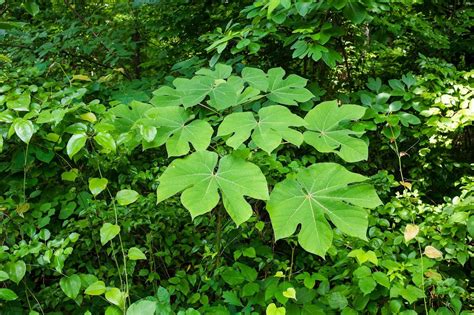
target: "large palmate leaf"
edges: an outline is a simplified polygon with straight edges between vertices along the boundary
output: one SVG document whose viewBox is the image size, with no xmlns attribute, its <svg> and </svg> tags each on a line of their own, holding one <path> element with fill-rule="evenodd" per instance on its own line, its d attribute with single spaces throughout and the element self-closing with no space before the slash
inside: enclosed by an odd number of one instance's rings
<svg viewBox="0 0 474 315">
<path fill-rule="evenodd" d="M 285 79 L 283 79 L 285 72 L 282 68 L 273 68 L 268 71 L 268 91 L 271 93 L 266 97 L 271 101 L 287 105 L 296 105 L 300 102 L 305 102 L 311 99 L 314 95 L 310 91 L 305 88 L 307 80 L 299 76 L 292 74 Z"/>
<path fill-rule="evenodd" d="M 305 116 L 308 131 L 304 132 L 304 141 L 312 146 L 321 152 L 325 153 L 334 152 L 346 161 L 351 162 L 366 160 L 368 156 L 368 146 L 366 142 L 356 137 L 359 133 L 346 128 L 340 124 L 344 121 L 348 121 L 360 119 L 364 115 L 366 108 L 356 105 L 346 105 L 338 106 L 336 101 L 328 101 L 318 105 Z"/>
<path fill-rule="evenodd" d="M 111 108 L 108 112 L 112 114 L 114 118 L 113 122 L 116 130 L 120 132 L 127 132 L 141 122 L 141 120 L 146 117 L 144 116 L 145 112 L 154 107 L 149 104 L 136 101 L 132 101 L 130 105 L 121 104 Z"/>
<path fill-rule="evenodd" d="M 252 139 L 256 145 L 270 154 L 275 149 L 280 145 L 283 139 L 297 146 L 301 145 L 303 141 L 303 135 L 299 132 L 290 128 L 304 125 L 305 121 L 297 115 L 291 113 L 289 109 L 283 106 L 277 105 L 261 108 L 258 113 L 259 118 L 256 120 L 252 112 L 244 112 L 234 113 L 227 116 L 220 125 L 218 131 L 218 136 L 224 136 L 234 134 L 225 142 L 235 150 L 252 135 Z"/>
<path fill-rule="evenodd" d="M 266 75 L 262 70 L 254 68 L 248 67 L 243 69 L 242 74 L 243 79 L 252 87 L 268 93 L 267 98 L 272 101 L 280 104 L 291 105 L 297 105 L 298 102 L 305 102 L 309 100 L 314 96 L 310 91 L 305 88 L 307 80 L 297 75 L 290 75 L 285 79 L 283 79 L 285 72 L 282 68 L 271 68 Z"/>
<path fill-rule="evenodd" d="M 149 143 L 144 144 L 144 148 L 156 147 L 166 143 L 166 148 L 169 156 L 180 156 L 186 154 L 190 151 L 190 145 L 191 143 L 196 151 L 200 151 L 204 150 L 209 146 L 213 132 L 213 128 L 206 121 L 200 120 L 192 120 L 194 116 L 187 112 L 184 108 L 175 106 L 152 108 L 144 116 L 153 121 L 159 127 L 153 140 Z"/>
<path fill-rule="evenodd" d="M 153 92 L 154 96 L 151 101 L 152 104 L 156 106 L 171 106 L 182 105 L 187 108 L 198 104 L 203 101 L 206 97 L 213 89 L 217 83 L 225 82 L 225 79 L 229 77 L 232 71 L 232 67 L 221 64 L 217 64 L 214 70 L 206 69 L 202 69 L 196 72 L 196 76 L 190 79 L 184 78 L 178 78 L 173 81 L 174 89 L 168 86 L 164 86 Z"/>
<path fill-rule="evenodd" d="M 214 70 L 204 69 L 197 71 L 195 76 L 191 79 L 183 78 L 178 78 L 173 81 L 174 89 L 168 86 L 164 86 L 155 91 L 153 99 L 151 101 L 154 105 L 160 107 L 182 105 L 186 108 L 194 106 L 203 103 L 208 96 L 210 97 L 206 102 L 212 107 L 218 110 L 222 110 L 252 100 L 259 95 L 260 91 L 252 87 L 244 88 L 244 81 L 239 77 L 235 76 L 231 76 L 232 69 L 229 65 L 217 64 Z"/>
<path fill-rule="evenodd" d="M 366 232 L 368 224 L 367 213 L 364 208 L 373 208 L 381 204 L 381 202 L 372 186 L 362 182 L 368 179 L 364 176 L 350 172 L 340 165 L 335 163 L 318 163 L 299 172 L 295 179 L 287 179 L 277 184 L 271 194 L 267 207 L 273 227 L 276 240 L 291 236 L 301 224 L 301 229 L 298 235 L 298 241 L 305 250 L 323 257 L 331 245 L 333 236 L 333 231 L 327 220 L 329 219 L 339 230 L 346 234 L 366 240 Z"/>
<path fill-rule="evenodd" d="M 252 213 L 252 209 L 249 203 L 245 200 L 244 195 L 257 199 L 268 200 L 268 190 L 266 180 L 260 169 L 254 164 L 230 155 L 220 158 L 219 167 L 215 170 L 218 160 L 218 156 L 215 152 L 201 151 L 196 152 L 185 158 L 174 160 L 160 177 L 160 182 L 157 192 L 157 199 L 158 203 L 182 191 L 181 201 L 185 208 L 189 210 L 193 218 L 211 211 L 220 201 L 219 191 L 225 208 L 235 223 L 239 225 L 249 219 Z"/>
<path fill-rule="evenodd" d="M 154 106 L 146 103 L 136 101 L 132 101 L 129 105 L 121 104 L 111 108 L 108 113 L 112 115 L 111 121 L 110 121 L 113 126 L 114 132 L 118 134 L 116 140 L 117 144 L 125 144 L 130 149 L 132 149 L 141 143 L 145 143 L 153 140 L 156 134 L 158 126 L 155 121 L 148 119 L 145 115 L 146 112 Z"/>
</svg>

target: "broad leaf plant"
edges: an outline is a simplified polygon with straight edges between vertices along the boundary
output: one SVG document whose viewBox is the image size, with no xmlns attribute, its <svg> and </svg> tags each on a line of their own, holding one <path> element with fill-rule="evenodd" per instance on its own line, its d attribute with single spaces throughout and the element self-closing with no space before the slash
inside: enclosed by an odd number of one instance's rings
<svg viewBox="0 0 474 315">
<path fill-rule="evenodd" d="M 324 102 L 316 106 L 301 118 L 298 105 L 311 100 L 313 95 L 306 87 L 306 80 L 296 75 L 285 76 L 283 68 L 272 68 L 268 72 L 250 67 L 243 68 L 240 76 L 232 73 L 232 67 L 218 63 L 214 70 L 201 69 L 191 78 L 176 78 L 170 86 L 164 86 L 155 91 L 150 104 L 133 102 L 129 105 L 119 105 L 109 110 L 110 117 L 102 126 L 114 126 L 109 131 L 118 142 L 131 149 L 140 144 L 143 149 L 165 147 L 171 162 L 159 179 L 157 191 L 157 203 L 180 193 L 180 201 L 193 218 L 222 207 L 237 225 L 244 223 L 252 216 L 254 200 L 264 200 L 270 216 L 276 239 L 290 237 L 301 224 L 298 241 L 305 250 L 323 257 L 332 245 L 333 227 L 348 235 L 364 239 L 368 225 L 367 210 L 379 206 L 381 202 L 372 186 L 366 183 L 366 177 L 349 171 L 338 163 L 317 163 L 276 184 L 271 194 L 265 177 L 258 165 L 245 159 L 250 155 L 240 154 L 246 148 L 263 151 L 269 154 L 278 154 L 280 147 L 290 145 L 301 147 L 304 142 L 321 153 L 336 153 L 343 161 L 352 162 L 366 160 L 368 155 L 368 143 L 360 137 L 364 133 L 351 130 L 348 123 L 362 118 L 367 108 L 356 105 L 338 105 L 337 101 Z"/>
</svg>

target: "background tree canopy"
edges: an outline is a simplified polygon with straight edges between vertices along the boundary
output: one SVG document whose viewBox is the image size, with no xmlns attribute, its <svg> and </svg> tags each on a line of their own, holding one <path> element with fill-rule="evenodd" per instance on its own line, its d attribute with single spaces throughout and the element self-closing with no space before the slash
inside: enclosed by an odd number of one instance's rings
<svg viewBox="0 0 474 315">
<path fill-rule="evenodd" d="M 474 7 L 469 0 L 257 0 L 231 1 L 151 0 L 118 1 L 0 0 L 0 314 L 9 314 L 271 314 L 469 314 L 473 308 L 474 160 L 472 121 L 474 117 L 473 23 Z"/>
</svg>

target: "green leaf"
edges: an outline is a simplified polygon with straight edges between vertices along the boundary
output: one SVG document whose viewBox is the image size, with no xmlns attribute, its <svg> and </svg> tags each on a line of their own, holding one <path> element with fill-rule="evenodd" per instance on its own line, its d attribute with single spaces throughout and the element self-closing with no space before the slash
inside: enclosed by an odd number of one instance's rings
<svg viewBox="0 0 474 315">
<path fill-rule="evenodd" d="M 15 119 L 13 123 L 13 127 L 17 136 L 25 143 L 29 143 L 29 142 L 32 137 L 34 133 L 34 127 L 32 122 L 31 121 L 20 118 L 16 119 Z"/>
<path fill-rule="evenodd" d="M 78 169 L 74 168 L 75 169 L 71 169 L 71 171 L 67 171 L 62 173 L 61 175 L 61 179 L 65 181 L 69 181 L 74 182 L 78 176 L 79 172 Z"/>
<path fill-rule="evenodd" d="M 88 182 L 89 182 L 89 189 L 94 196 L 96 196 L 106 189 L 108 182 L 109 181 L 105 178 L 90 178 Z"/>
<path fill-rule="evenodd" d="M 131 260 L 146 260 L 146 256 L 145 255 L 140 249 L 136 247 L 133 247 L 129 249 L 128 254 L 128 258 Z"/>
<path fill-rule="evenodd" d="M 277 307 L 276 304 L 272 303 L 268 305 L 266 309 L 266 315 L 284 315 L 286 314 L 286 310 L 285 307 Z"/>
<path fill-rule="evenodd" d="M 145 300 L 141 300 L 132 304 L 127 310 L 127 311 L 126 315 L 154 315 L 157 307 L 157 302 L 153 301 Z"/>
<path fill-rule="evenodd" d="M 239 306 L 243 306 L 241 301 L 238 297 L 236 292 L 232 291 L 224 291 L 223 294 L 224 302 L 231 305 Z"/>
<path fill-rule="evenodd" d="M 62 290 L 69 298 L 74 299 L 77 297 L 80 291 L 81 285 L 81 280 L 79 276 L 75 274 L 68 277 L 66 276 L 60 279 L 60 286 Z"/>
<path fill-rule="evenodd" d="M 242 289 L 242 293 L 241 296 L 244 297 L 251 296 L 255 296 L 260 290 L 260 285 L 257 283 L 248 283 L 244 285 Z"/>
<path fill-rule="evenodd" d="M 178 106 L 182 104 L 181 97 L 180 93 L 176 90 L 173 88 L 169 86 L 163 86 L 153 92 L 154 97 L 150 100 L 150 103 L 158 107 L 165 106 L 163 107 L 170 106 Z"/>
<path fill-rule="evenodd" d="M 96 281 L 87 287 L 85 291 L 85 294 L 90 295 L 99 295 L 103 294 L 106 290 L 105 283 L 102 281 Z"/>
<path fill-rule="evenodd" d="M 225 269 L 221 274 L 222 277 L 225 282 L 232 286 L 234 286 L 243 283 L 245 279 L 243 275 L 238 271 L 231 268 L 227 268 L 229 269 Z"/>
<path fill-rule="evenodd" d="M 473 215 L 469 217 L 469 220 L 468 218 L 466 225 L 467 223 L 467 230 L 470 236 L 474 238 L 474 215 Z"/>
<path fill-rule="evenodd" d="M 122 309 L 126 308 L 125 307 L 125 301 L 126 295 L 123 291 L 122 293 L 118 288 L 110 288 L 105 292 L 105 296 L 106 300 Z"/>
<path fill-rule="evenodd" d="M 10 99 L 7 103 L 7 107 L 15 111 L 29 111 L 30 107 L 31 97 L 29 92 L 23 92 L 18 98 L 11 100 Z"/>
<path fill-rule="evenodd" d="M 337 292 L 332 292 L 332 293 L 328 295 L 328 302 L 329 306 L 333 309 L 338 309 L 342 310 L 343 309 L 348 305 L 348 301 L 346 297 L 340 292 L 336 291 Z"/>
<path fill-rule="evenodd" d="M 293 74 L 288 76 L 287 79 L 283 79 L 285 72 L 282 68 L 273 68 L 268 71 L 268 89 L 269 93 L 267 97 L 270 100 L 277 103 L 287 105 L 297 105 L 297 102 L 305 102 L 311 99 L 314 95 L 310 91 L 305 88 L 307 80 L 299 76 Z"/>
<path fill-rule="evenodd" d="M 210 96 L 209 105 L 218 110 L 221 111 L 227 108 L 232 107 L 237 105 L 241 102 L 245 102 L 246 99 L 241 100 L 241 93 L 244 87 L 243 80 L 240 78 L 235 76 L 231 76 L 225 82 L 221 82 L 214 87 L 208 96 Z"/>
<path fill-rule="evenodd" d="M 1 288 L 0 291 L 0 300 L 10 301 L 15 300 L 18 298 L 17 294 L 13 291 L 9 289 L 5 288 Z"/>
<path fill-rule="evenodd" d="M 281 0 L 269 0 L 268 5 L 268 7 L 267 16 L 271 16 L 272 12 L 280 5 Z"/>
<path fill-rule="evenodd" d="M 366 277 L 359 279 L 358 284 L 359 287 L 364 294 L 365 295 L 369 294 L 374 290 L 376 286 L 376 282 L 375 281 L 372 277 Z"/>
<path fill-rule="evenodd" d="M 343 10 L 344 16 L 356 24 L 359 24 L 364 21 L 367 15 L 367 12 L 364 6 L 360 4 L 357 0 L 349 0 Z"/>
<path fill-rule="evenodd" d="M 116 145 L 115 141 L 112 136 L 108 133 L 103 132 L 99 132 L 94 136 L 94 140 L 107 152 L 115 152 L 116 150 Z"/>
<path fill-rule="evenodd" d="M 341 126 L 341 122 L 349 120 L 355 120 L 359 119 L 364 115 L 366 108 L 356 105 L 344 105 L 339 107 L 336 101 L 328 101 L 318 105 L 307 114 L 305 118 L 309 131 L 304 132 L 304 141 L 312 146 L 321 152 L 325 153 L 334 152 L 347 162 L 354 162 L 368 159 L 368 146 L 366 142 L 353 136 L 354 135 L 359 135 L 360 133 L 345 128 Z"/>
<path fill-rule="evenodd" d="M 111 110 L 107 111 L 113 115 L 113 123 L 116 129 L 120 133 L 127 132 L 134 128 L 138 128 L 139 124 L 143 123 L 143 119 L 145 118 L 145 113 L 153 107 L 152 105 L 146 103 L 135 101 L 131 101 L 130 106 L 123 104 L 121 104 L 110 109 Z"/>
<path fill-rule="evenodd" d="M 409 285 L 405 288 L 401 289 L 400 294 L 401 296 L 411 304 L 412 304 L 416 301 L 424 297 L 424 294 L 422 290 L 412 285 Z"/>
<path fill-rule="evenodd" d="M 215 152 L 201 151 L 194 153 L 183 159 L 174 160 L 160 177 L 160 182 L 157 192 L 157 199 L 158 203 L 182 191 L 181 198 L 182 204 L 190 211 L 192 218 L 206 213 L 212 210 L 219 202 L 219 190 L 223 200 L 224 207 L 237 225 L 246 221 L 252 215 L 252 209 L 249 203 L 245 200 L 244 195 L 257 199 L 264 200 L 268 199 L 268 190 L 266 180 L 260 169 L 256 165 L 230 155 L 224 157 L 220 159 L 218 170 L 214 171 L 219 157 Z"/>
<path fill-rule="evenodd" d="M 0 282 L 4 281 L 9 279 L 9 277 L 8 273 L 4 271 L 0 271 Z"/>
<path fill-rule="evenodd" d="M 67 144 L 66 149 L 68 156 L 71 158 L 76 154 L 83 148 L 85 144 L 87 139 L 87 135 L 84 133 L 80 133 L 78 134 L 74 134 L 69 140 Z"/>
<path fill-rule="evenodd" d="M 176 88 L 181 97 L 181 103 L 186 108 L 196 105 L 202 102 L 205 98 L 211 91 L 213 87 L 215 81 L 213 78 L 205 76 L 196 76 L 191 79 L 182 78 L 178 78 L 173 81 L 173 84 Z"/>
<path fill-rule="evenodd" d="M 269 154 L 280 145 L 283 139 L 297 146 L 301 145 L 303 138 L 302 134 L 295 130 L 290 128 L 304 125 L 305 121 L 297 115 L 291 113 L 289 109 L 283 106 L 277 105 L 261 108 L 258 113 L 259 117 L 258 122 L 251 112 L 244 112 L 234 113 L 227 116 L 220 125 L 218 131 L 218 136 L 224 136 L 234 134 L 225 142 L 235 150 L 245 141 L 249 138 L 252 132 L 252 139 L 257 146 L 261 148 Z"/>
<path fill-rule="evenodd" d="M 328 217 L 336 227 L 344 233 L 366 240 L 366 232 L 368 223 L 367 214 L 365 208 L 373 208 L 381 204 L 381 202 L 372 186 L 361 182 L 368 180 L 364 176 L 350 172 L 340 165 L 333 163 L 319 163 L 298 172 L 296 179 L 289 178 L 277 184 L 272 191 L 267 207 L 275 234 L 276 240 L 291 236 L 301 223 L 301 229 L 298 235 L 298 241 L 305 250 L 323 257 L 331 245 L 333 236 L 333 232 L 327 220 Z"/>
<path fill-rule="evenodd" d="M 242 76 L 243 80 L 249 84 L 250 86 L 262 91 L 266 92 L 268 88 L 268 84 L 269 84 L 267 76 L 264 71 L 260 69 L 249 67 L 245 67 L 242 71 Z"/>
<path fill-rule="evenodd" d="M 105 313 L 105 315 L 123 315 L 123 311 L 118 307 L 114 305 L 110 305 L 106 308 Z"/>
<path fill-rule="evenodd" d="M 146 117 L 155 121 L 160 127 L 157 132 L 156 138 L 148 147 L 156 147 L 166 143 L 166 148 L 169 156 L 179 156 L 187 154 L 190 150 L 191 143 L 196 151 L 203 151 L 209 146 L 213 132 L 213 128 L 206 121 L 200 120 L 192 120 L 193 116 L 184 109 L 180 107 L 162 107 L 152 109 L 146 112 Z"/>
<path fill-rule="evenodd" d="M 20 260 L 15 262 L 10 262 L 5 265 L 5 267 L 4 271 L 8 272 L 9 278 L 9 279 L 16 283 L 17 285 L 22 280 L 26 273 L 26 265 L 24 261 Z"/>
<path fill-rule="evenodd" d="M 134 190 L 124 189 L 126 190 L 120 190 L 116 195 L 116 199 L 119 205 L 126 206 L 130 204 L 135 202 L 138 198 L 139 196 L 138 192 L 137 192 Z"/>
<path fill-rule="evenodd" d="M 351 251 L 348 255 L 348 257 L 356 257 L 357 260 L 359 264 L 360 265 L 368 261 L 372 262 L 374 265 L 378 265 L 378 260 L 375 253 L 376 252 L 370 251 L 365 252 L 364 250 L 360 249 L 356 249 Z"/>
<path fill-rule="evenodd" d="M 38 4 L 34 1 L 32 0 L 28 0 L 23 3 L 23 4 L 26 11 L 33 16 L 34 16 L 39 13 L 39 8 Z"/>
<path fill-rule="evenodd" d="M 374 272 L 372 275 L 373 279 L 378 283 L 383 286 L 387 288 L 390 288 L 390 282 L 388 277 L 385 273 L 381 272 Z"/>
<path fill-rule="evenodd" d="M 120 232 L 120 226 L 108 223 L 104 223 L 100 230 L 100 237 L 102 245 L 104 245 L 111 240 L 117 236 Z"/>
</svg>

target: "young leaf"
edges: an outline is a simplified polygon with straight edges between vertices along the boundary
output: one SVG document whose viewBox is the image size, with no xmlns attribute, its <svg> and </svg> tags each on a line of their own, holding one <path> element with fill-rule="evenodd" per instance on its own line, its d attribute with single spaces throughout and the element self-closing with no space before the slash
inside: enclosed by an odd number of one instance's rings
<svg viewBox="0 0 474 315">
<path fill-rule="evenodd" d="M 206 121 L 200 120 L 194 120 L 187 124 L 194 117 L 181 107 L 161 107 L 159 108 L 154 108 L 146 112 L 146 117 L 155 121 L 160 128 L 157 131 L 157 135 L 154 141 L 146 147 L 156 147 L 166 143 L 168 156 L 179 156 L 189 153 L 191 143 L 196 151 L 206 150 L 210 143 L 213 132 L 212 128 Z"/>
<path fill-rule="evenodd" d="M 29 120 L 27 120 L 20 118 L 14 120 L 13 125 L 16 135 L 25 143 L 29 143 L 29 142 L 32 137 L 34 133 L 34 128 L 33 123 Z"/>
<path fill-rule="evenodd" d="M 94 196 L 96 196 L 106 189 L 108 182 L 109 181 L 105 178 L 90 178 L 88 182 L 89 182 L 89 189 Z"/>
<path fill-rule="evenodd" d="M 87 139 L 87 135 L 84 133 L 80 133 L 78 134 L 74 134 L 69 140 L 67 144 L 66 149 L 68 156 L 71 158 L 76 154 L 83 148 L 85 144 Z"/>
<path fill-rule="evenodd" d="M 314 95 L 310 91 L 305 88 L 307 80 L 299 76 L 293 74 L 288 76 L 287 79 L 283 79 L 285 72 L 282 68 L 273 68 L 268 71 L 268 88 L 269 94 L 267 98 L 272 101 L 280 104 L 289 105 L 296 105 L 300 102 L 305 102 L 311 99 Z"/>
<path fill-rule="evenodd" d="M 323 257 L 331 245 L 333 236 L 333 232 L 326 218 L 329 218 L 338 229 L 349 235 L 365 239 L 368 222 L 367 215 L 365 208 L 373 208 L 381 204 L 381 202 L 372 186 L 361 182 L 368 180 L 364 176 L 350 172 L 340 165 L 333 163 L 319 163 L 299 172 L 295 179 L 288 178 L 274 187 L 267 205 L 274 231 L 276 240 L 288 237 L 296 231 L 297 226 L 301 223 L 301 229 L 298 236 L 299 243 L 305 250 Z"/>
<path fill-rule="evenodd" d="M 266 315 L 284 315 L 286 314 L 286 310 L 285 307 L 277 307 L 276 304 L 272 303 L 268 305 L 266 309 Z"/>
<path fill-rule="evenodd" d="M 328 101 L 318 105 L 307 114 L 305 118 L 309 131 L 304 132 L 304 141 L 312 146 L 321 152 L 325 153 L 334 152 L 347 162 L 354 162 L 368 159 L 368 146 L 365 141 L 352 136 L 361 134 L 343 127 L 339 124 L 346 120 L 355 120 L 359 119 L 364 115 L 366 108 L 356 105 L 344 105 L 339 107 L 336 101 Z"/>
<path fill-rule="evenodd" d="M 96 281 L 87 287 L 85 291 L 85 294 L 90 295 L 99 295 L 103 294 L 106 290 L 105 283 L 102 281 Z"/>
<path fill-rule="evenodd" d="M 116 199 L 119 205 L 125 206 L 135 202 L 138 198 L 139 196 L 138 192 L 137 192 L 134 190 L 124 189 L 126 190 L 120 190 L 116 195 Z"/>
<path fill-rule="evenodd" d="M 77 297 L 80 291 L 81 285 L 81 280 L 79 276 L 75 274 L 68 277 L 66 276 L 60 279 L 60 286 L 62 290 L 69 298 L 74 299 Z"/>
<path fill-rule="evenodd" d="M 146 256 L 145 255 L 140 249 L 136 247 L 133 247 L 129 249 L 128 254 L 128 258 L 131 260 L 146 260 Z"/>
<path fill-rule="evenodd" d="M 261 171 L 256 165 L 230 155 L 223 157 L 219 162 L 218 170 L 214 171 L 219 157 L 215 152 L 201 151 L 194 153 L 183 159 L 174 160 L 160 177 L 160 182 L 157 192 L 157 202 L 160 202 L 182 191 L 181 198 L 182 204 L 190 211 L 192 218 L 206 213 L 212 210 L 219 202 L 219 190 L 223 200 L 224 207 L 237 225 L 246 221 L 252 215 L 252 209 L 243 196 L 247 196 L 257 199 L 264 200 L 268 199 L 268 190 L 266 180 Z"/>
<path fill-rule="evenodd" d="M 1 288 L 0 291 L 0 300 L 10 301 L 14 300 L 18 298 L 17 294 L 13 291 L 9 289 L 5 288 Z"/>
<path fill-rule="evenodd" d="M 280 145 L 283 139 L 297 146 L 301 145 L 303 138 L 302 134 L 295 130 L 290 128 L 304 125 L 305 121 L 297 115 L 291 113 L 289 109 L 283 106 L 277 105 L 261 108 L 258 113 L 259 117 L 258 122 L 254 117 L 252 113 L 248 112 L 234 113 L 227 116 L 220 125 L 218 131 L 218 136 L 224 136 L 234 134 L 225 142 L 236 150 L 243 142 L 247 140 L 252 132 L 252 139 L 257 146 L 261 148 L 269 154 Z"/>
<path fill-rule="evenodd" d="M 291 288 L 286 289 L 282 294 L 284 297 L 289 298 L 296 300 L 296 290 L 294 288 L 290 287 Z"/>
<path fill-rule="evenodd" d="M 120 226 L 108 223 L 104 223 L 100 230 L 100 237 L 102 245 L 104 245 L 109 241 L 116 237 L 120 232 Z"/>
</svg>

